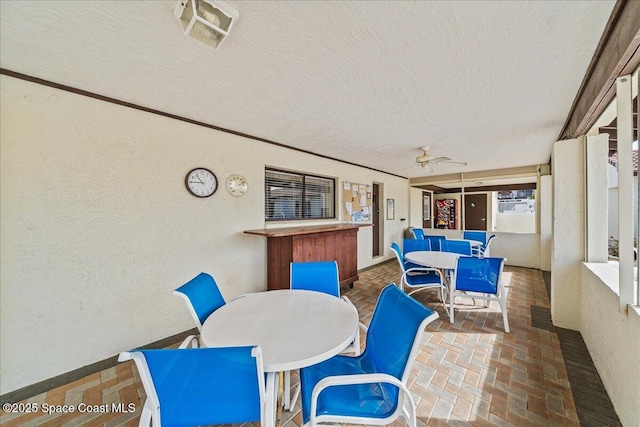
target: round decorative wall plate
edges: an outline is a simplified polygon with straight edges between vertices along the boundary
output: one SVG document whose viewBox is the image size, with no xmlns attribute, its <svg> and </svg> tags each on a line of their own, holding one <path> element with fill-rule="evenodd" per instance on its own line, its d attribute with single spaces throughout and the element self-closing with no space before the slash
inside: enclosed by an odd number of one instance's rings
<svg viewBox="0 0 640 427">
<path fill-rule="evenodd" d="M 229 193 L 230 194 L 237 197 L 242 196 L 247 192 L 248 188 L 248 183 L 246 179 L 241 175 L 237 174 L 233 174 L 227 178 L 226 183 L 226 188 Z"/>
</svg>

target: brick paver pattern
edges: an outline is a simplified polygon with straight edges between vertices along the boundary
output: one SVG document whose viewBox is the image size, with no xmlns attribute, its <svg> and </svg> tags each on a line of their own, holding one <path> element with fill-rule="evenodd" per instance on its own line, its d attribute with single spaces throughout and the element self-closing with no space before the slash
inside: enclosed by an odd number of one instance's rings
<svg viewBox="0 0 640 427">
<path fill-rule="evenodd" d="M 455 324 L 451 324 L 434 290 L 424 290 L 412 296 L 441 315 L 427 327 L 408 383 L 417 404 L 418 425 L 423 426 L 579 426 L 578 419 L 557 335 L 552 331 L 531 327 L 530 306 L 550 307 L 540 270 L 506 266 L 502 280 L 507 289 L 508 311 L 511 333 L 504 333 L 502 318 L 496 301 L 486 308 L 479 301 L 463 298 L 456 302 Z M 136 368 L 130 361 L 31 398 L 24 402 L 77 405 L 83 403 L 90 405 L 121 403 L 135 405 L 135 412 L 112 411 L 104 413 L 78 413 L 45 415 L 40 412 L 24 415 L 0 413 L 0 425 L 5 426 L 137 426 L 145 395 Z M 387 262 L 361 273 L 353 289 L 341 290 L 356 305 L 362 323 L 368 325 L 381 288 L 391 282 L 399 283 L 400 273 L 397 262 Z M 283 427 L 301 427 L 302 417 L 299 399 L 293 412 L 284 411 L 281 420 Z M 185 308 L 176 299 L 176 311 Z M 292 382 L 296 384 L 298 377 L 292 372 Z M 401 419 L 391 425 L 404 426 Z"/>
</svg>

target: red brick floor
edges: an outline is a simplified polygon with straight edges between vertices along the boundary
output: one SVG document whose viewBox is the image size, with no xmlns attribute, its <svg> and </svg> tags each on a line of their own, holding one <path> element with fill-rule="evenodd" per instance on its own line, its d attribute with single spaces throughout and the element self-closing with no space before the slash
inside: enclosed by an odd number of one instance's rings
<svg viewBox="0 0 640 427">
<path fill-rule="evenodd" d="M 428 325 L 409 380 L 409 385 L 417 404 L 418 423 L 422 426 L 579 426 L 557 333 L 531 327 L 530 306 L 550 307 L 541 271 L 507 266 L 502 279 L 507 289 L 509 319 L 512 333 L 504 333 L 501 315 L 496 302 L 486 308 L 472 305 L 472 301 L 463 299 L 456 306 L 455 324 L 450 324 L 442 304 L 437 301 L 436 293 L 429 290 L 414 294 L 415 298 L 440 314 L 440 319 Z M 47 415 L 40 412 L 28 414 L 8 414 L 0 411 L 0 425 L 5 426 L 136 426 L 145 396 L 136 368 L 127 362 L 28 399 L 23 402 L 74 405 L 132 404 L 136 409 L 130 413 L 117 408 L 108 412 L 79 412 Z M 397 263 L 388 262 L 360 274 L 353 289 L 342 290 L 357 307 L 362 323 L 368 324 L 380 290 L 390 282 L 399 280 L 400 275 Z M 300 426 L 302 418 L 298 402 L 293 412 L 284 412 L 282 418 L 283 427 Z M 395 422 L 394 426 L 402 426 L 404 422 Z M 292 374 L 292 382 L 297 382 L 297 377 Z"/>
</svg>

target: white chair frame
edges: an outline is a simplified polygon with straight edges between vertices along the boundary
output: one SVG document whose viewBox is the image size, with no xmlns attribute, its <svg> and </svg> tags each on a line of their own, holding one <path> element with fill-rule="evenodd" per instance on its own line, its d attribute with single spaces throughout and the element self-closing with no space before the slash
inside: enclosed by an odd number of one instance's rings
<svg viewBox="0 0 640 427">
<path fill-rule="evenodd" d="M 404 369 L 401 381 L 391 375 L 380 373 L 353 375 L 340 375 L 327 377 L 319 381 L 315 386 L 312 393 L 309 422 L 303 426 L 314 427 L 319 424 L 332 423 L 362 424 L 373 425 L 387 425 L 402 415 L 410 427 L 417 427 L 416 405 L 411 393 L 406 385 L 418 351 L 419 344 L 428 324 L 437 319 L 439 315 L 435 312 L 422 321 L 413 342 L 407 363 Z M 393 414 L 386 418 L 369 418 L 333 415 L 316 415 L 317 405 L 317 400 L 322 390 L 328 387 L 341 385 L 374 383 L 376 382 L 384 382 L 392 384 L 399 388 L 399 402 Z"/>
<path fill-rule="evenodd" d="M 449 297 L 450 322 L 454 324 L 454 302 L 456 296 L 463 296 L 471 299 L 475 305 L 475 299 L 479 299 L 485 301 L 484 307 L 488 307 L 491 301 L 497 301 L 502 313 L 504 326 L 506 334 L 510 332 L 507 313 L 506 294 L 502 280 L 502 276 L 505 259 L 504 258 L 501 264 L 497 280 L 498 282 L 496 295 L 469 291 L 456 291 L 455 281 L 457 279 L 457 271 L 455 277 L 456 279 L 450 282 Z"/>
<path fill-rule="evenodd" d="M 154 427 L 161 427 L 160 420 L 160 404 L 156 389 L 145 359 L 142 354 L 134 352 L 123 352 L 119 354 L 118 362 L 133 360 L 138 370 L 147 397 L 142 410 L 139 423 L 139 427 L 152 425 Z M 257 347 L 252 350 L 252 355 L 258 359 L 258 375 L 260 402 L 260 414 L 261 426 L 264 427 L 264 417 L 266 408 L 265 383 L 265 376 L 262 367 L 263 367 L 261 349 Z M 198 348 L 198 339 L 194 334 L 186 337 L 178 349 L 185 349 L 191 344 L 191 348 Z"/>
</svg>

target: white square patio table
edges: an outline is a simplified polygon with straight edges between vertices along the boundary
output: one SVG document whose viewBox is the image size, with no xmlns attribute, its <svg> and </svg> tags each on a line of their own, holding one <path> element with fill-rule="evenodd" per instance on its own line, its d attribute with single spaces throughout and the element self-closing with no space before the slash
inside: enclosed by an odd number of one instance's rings
<svg viewBox="0 0 640 427">
<path fill-rule="evenodd" d="M 229 302 L 212 313 L 206 320 L 202 327 L 201 340 L 207 347 L 261 345 L 264 369 L 267 374 L 266 393 L 265 426 L 275 426 L 278 421 L 276 408 L 278 389 L 278 373 L 306 367 L 326 360 L 344 350 L 353 340 L 358 330 L 358 314 L 356 308 L 341 299 L 324 293 L 302 290 L 274 290 L 245 295 Z"/>
</svg>

